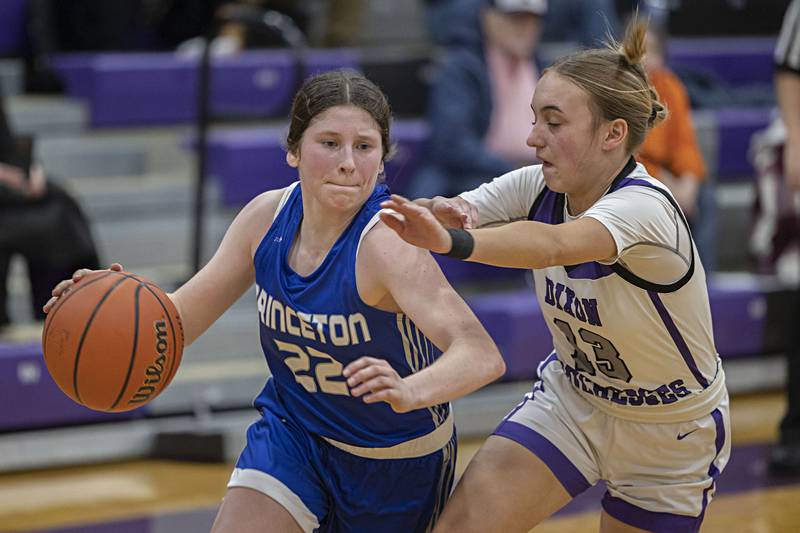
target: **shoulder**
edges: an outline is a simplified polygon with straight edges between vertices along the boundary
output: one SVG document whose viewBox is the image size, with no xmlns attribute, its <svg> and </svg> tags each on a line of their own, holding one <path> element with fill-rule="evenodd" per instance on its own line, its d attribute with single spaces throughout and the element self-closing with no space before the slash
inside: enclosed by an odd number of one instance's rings
<svg viewBox="0 0 800 533">
<path fill-rule="evenodd" d="M 264 235 L 269 229 L 271 225 L 285 192 L 289 190 L 288 186 L 287 188 L 268 191 L 260 194 L 253 199 L 244 206 L 237 216 L 234 223 L 237 229 L 250 244 L 251 252 L 254 252 Z"/>
<path fill-rule="evenodd" d="M 369 229 L 361 241 L 359 257 L 366 261 L 368 267 L 382 273 L 394 274 L 399 270 L 411 267 L 424 256 L 430 256 L 429 252 L 405 242 L 391 229 L 379 220 L 374 226 Z"/>
</svg>

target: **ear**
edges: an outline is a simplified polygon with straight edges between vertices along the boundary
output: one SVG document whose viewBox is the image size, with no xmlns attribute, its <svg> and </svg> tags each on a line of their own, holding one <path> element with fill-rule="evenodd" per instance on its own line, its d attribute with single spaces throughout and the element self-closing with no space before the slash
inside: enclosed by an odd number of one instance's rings
<svg viewBox="0 0 800 533">
<path fill-rule="evenodd" d="M 384 161 L 381 161 L 378 171 L 378 175 L 379 175 L 383 174 L 385 169 L 384 166 Z"/>
<path fill-rule="evenodd" d="M 627 139 L 628 129 L 627 123 L 624 119 L 618 118 L 607 123 L 602 140 L 602 148 L 609 151 L 617 149 L 620 146 L 624 146 Z"/>
<path fill-rule="evenodd" d="M 293 168 L 297 168 L 299 165 L 299 156 L 295 154 L 290 150 L 286 152 L 286 161 L 289 166 Z"/>
</svg>

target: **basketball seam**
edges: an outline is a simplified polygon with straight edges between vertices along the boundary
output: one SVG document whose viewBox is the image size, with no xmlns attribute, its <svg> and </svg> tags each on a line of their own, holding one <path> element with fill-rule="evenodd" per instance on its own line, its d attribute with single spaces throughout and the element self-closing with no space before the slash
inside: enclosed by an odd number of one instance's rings
<svg viewBox="0 0 800 533">
<path fill-rule="evenodd" d="M 59 300 L 58 305 L 47 314 L 49 319 L 47 322 L 46 327 L 43 333 L 43 357 L 45 361 L 47 361 L 46 348 L 48 337 L 47 335 L 51 325 L 57 312 L 69 298 L 80 290 L 105 278 L 112 274 L 114 272 L 107 272 L 107 273 L 89 281 L 64 295 Z"/>
<path fill-rule="evenodd" d="M 177 370 L 177 365 L 174 363 L 177 358 L 177 341 L 175 331 L 175 326 L 172 321 L 171 316 L 166 306 L 157 293 L 156 293 L 151 289 L 149 284 L 133 276 L 131 277 L 144 284 L 144 287 L 154 296 L 161 306 L 164 311 L 168 321 L 169 321 L 173 344 L 173 356 L 170 361 L 170 368 L 161 390 L 169 384 Z M 184 336 L 182 323 L 176 308 L 176 313 L 178 324 L 180 330 L 181 344 L 183 348 Z M 157 285 L 153 284 L 155 286 L 162 290 Z"/>
<path fill-rule="evenodd" d="M 76 352 L 73 371 L 73 387 L 76 398 L 81 403 L 83 403 L 78 388 L 78 370 L 81 351 L 86 337 L 96 315 L 102 305 L 116 288 L 132 276 L 122 275 L 122 279 L 115 282 L 106 292 L 97 304 L 91 313 L 83 332 Z"/>
<path fill-rule="evenodd" d="M 138 344 L 140 313 L 139 306 L 142 285 L 140 282 L 135 291 L 135 301 L 134 305 L 135 313 L 133 343 L 130 360 L 127 372 L 122 386 L 116 399 L 109 409 L 110 410 L 116 408 L 128 386 L 136 358 L 136 353 Z"/>
</svg>

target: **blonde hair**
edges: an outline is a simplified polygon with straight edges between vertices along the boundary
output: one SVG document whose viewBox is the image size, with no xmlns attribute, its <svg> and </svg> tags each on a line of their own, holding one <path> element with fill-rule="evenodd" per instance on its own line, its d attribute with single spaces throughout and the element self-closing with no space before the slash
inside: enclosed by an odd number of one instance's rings
<svg viewBox="0 0 800 533">
<path fill-rule="evenodd" d="M 605 48 L 583 50 L 560 59 L 545 70 L 554 72 L 570 81 L 589 94 L 589 106 L 597 125 L 602 120 L 624 119 L 628 125 L 627 151 L 632 154 L 644 140 L 648 131 L 667 117 L 668 112 L 650 83 L 642 63 L 646 50 L 647 22 L 634 16 L 629 23 L 622 44 L 609 37 Z"/>
</svg>

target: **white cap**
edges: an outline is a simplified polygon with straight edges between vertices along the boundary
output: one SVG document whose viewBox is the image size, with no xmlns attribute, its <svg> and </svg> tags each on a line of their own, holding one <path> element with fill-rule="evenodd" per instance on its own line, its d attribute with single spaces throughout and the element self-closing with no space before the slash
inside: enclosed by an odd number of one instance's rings
<svg viewBox="0 0 800 533">
<path fill-rule="evenodd" d="M 496 9 L 503 12 L 527 12 L 542 16 L 546 14 L 548 6 L 547 0 L 491 0 L 490 4 Z"/>
</svg>

